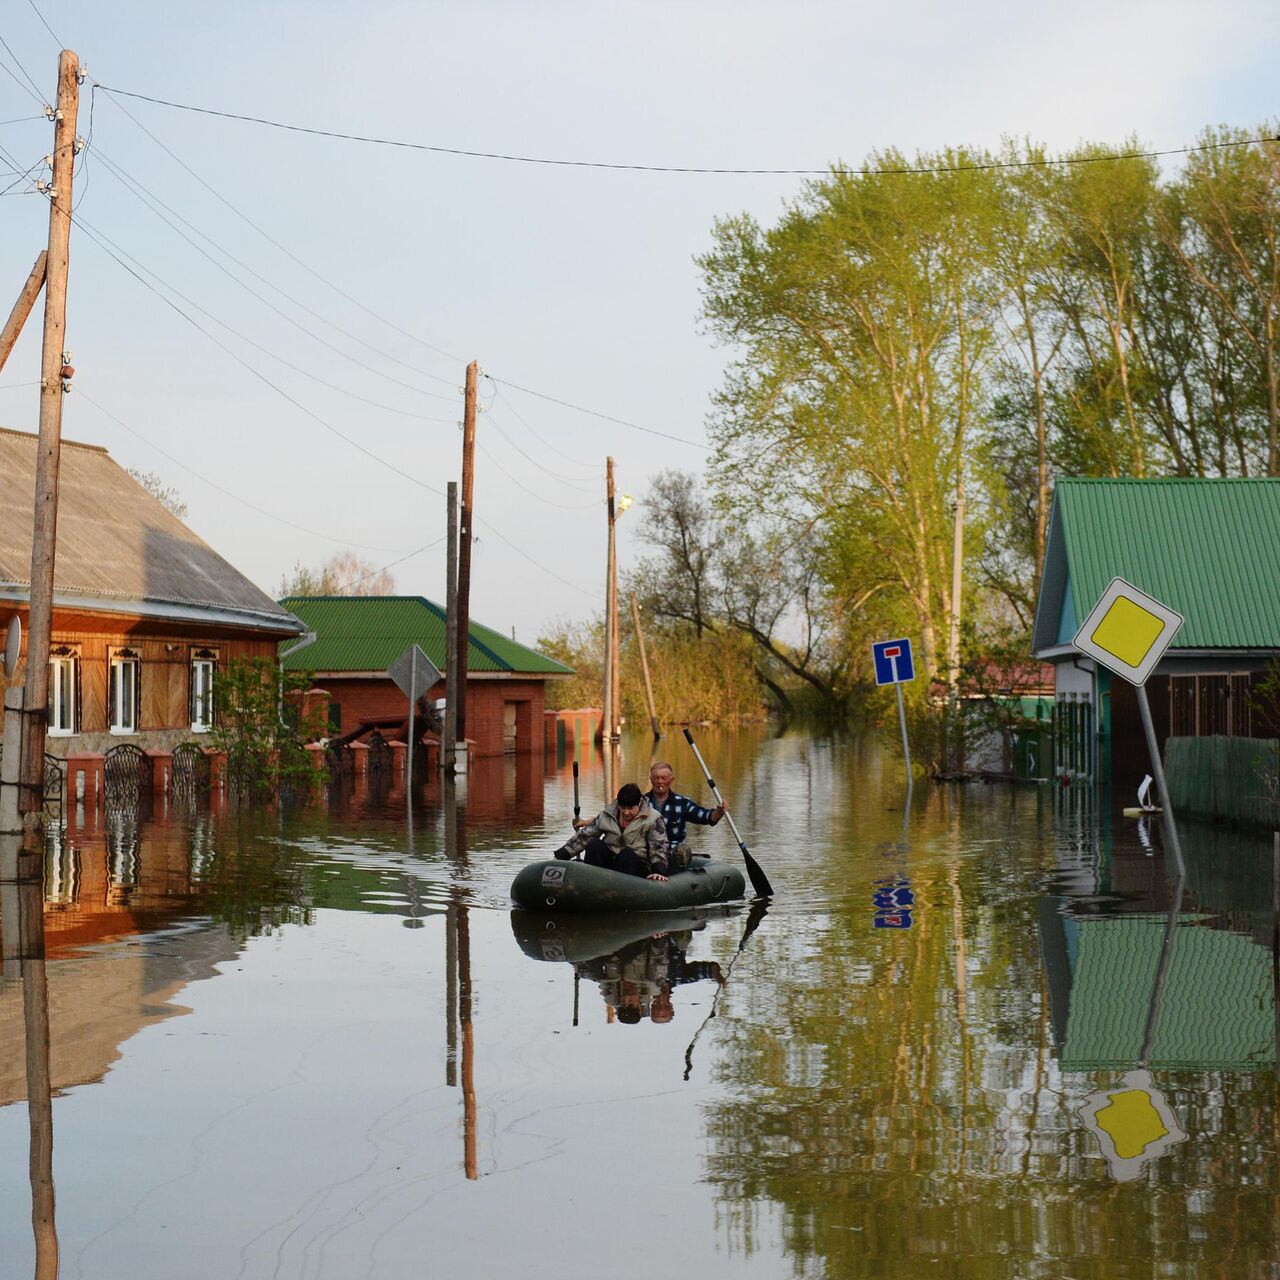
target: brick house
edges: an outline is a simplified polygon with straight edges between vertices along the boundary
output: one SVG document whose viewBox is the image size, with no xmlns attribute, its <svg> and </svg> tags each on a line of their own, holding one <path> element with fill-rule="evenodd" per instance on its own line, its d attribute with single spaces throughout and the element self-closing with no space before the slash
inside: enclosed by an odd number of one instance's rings
<svg viewBox="0 0 1280 1280">
<path fill-rule="evenodd" d="M 358 728 L 362 721 L 407 716 L 407 698 L 387 675 L 387 668 L 415 642 L 442 672 L 445 667 L 445 610 L 421 596 L 356 597 L 287 597 L 281 604 L 317 635 L 314 643 L 282 662 L 287 669 L 312 671 L 328 705 L 330 730 L 344 735 Z M 546 681 L 569 677 L 572 669 L 472 620 L 467 657 L 466 734 L 477 757 L 543 750 Z M 431 701 L 445 697 L 443 679 L 425 694 Z"/>
<path fill-rule="evenodd" d="M 301 636 L 305 627 L 223 559 L 130 476 L 100 447 L 63 441 L 61 453 L 47 751 L 58 756 L 105 752 L 125 741 L 151 751 L 166 751 L 213 728 L 218 667 L 238 658 L 275 657 L 281 639 Z M 25 643 L 30 586 L 32 514 L 37 436 L 0 428 L 0 635 L 15 614 L 23 623 L 24 653 L 14 683 L 25 680 Z"/>
</svg>

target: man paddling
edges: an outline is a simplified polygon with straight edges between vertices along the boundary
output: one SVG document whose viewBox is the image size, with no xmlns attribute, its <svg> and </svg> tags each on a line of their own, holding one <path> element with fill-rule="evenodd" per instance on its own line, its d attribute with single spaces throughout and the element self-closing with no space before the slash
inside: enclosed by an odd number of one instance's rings
<svg viewBox="0 0 1280 1280">
<path fill-rule="evenodd" d="M 723 803 L 712 809 L 702 807 L 690 799 L 673 791 L 674 769 L 668 762 L 657 762 L 650 767 L 651 789 L 645 797 L 651 806 L 662 815 L 669 847 L 668 862 L 673 869 L 687 868 L 691 855 L 685 844 L 686 824 L 692 822 L 698 825 L 716 826 L 727 810 Z"/>
<path fill-rule="evenodd" d="M 634 783 L 627 783 L 619 790 L 615 801 L 606 806 L 592 821 L 582 826 L 568 842 L 554 853 L 558 860 L 571 860 L 581 852 L 585 863 L 657 881 L 666 881 L 668 843 L 662 816 L 648 802 Z"/>
</svg>

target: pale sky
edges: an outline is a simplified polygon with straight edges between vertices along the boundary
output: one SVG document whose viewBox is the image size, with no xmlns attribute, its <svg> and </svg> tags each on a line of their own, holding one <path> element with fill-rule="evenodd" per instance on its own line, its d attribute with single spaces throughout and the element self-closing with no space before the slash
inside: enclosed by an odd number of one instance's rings
<svg viewBox="0 0 1280 1280">
<path fill-rule="evenodd" d="M 460 471 L 462 366 L 473 356 L 489 374 L 695 443 L 669 442 L 482 381 L 472 617 L 530 642 L 554 619 L 588 618 L 604 599 L 604 457 L 615 456 L 620 491 L 642 496 L 658 469 L 704 470 L 707 412 L 727 355 L 700 332 L 698 254 L 707 250 L 715 217 L 745 210 L 768 222 L 798 193 L 802 178 L 629 172 L 518 164 L 316 138 L 90 92 L 92 84 L 315 128 L 475 150 L 610 163 L 816 169 L 887 147 L 997 146 L 1003 135 L 1028 136 L 1058 151 L 1085 139 L 1177 148 L 1210 122 L 1252 127 L 1279 114 L 1280 6 L 1272 0 L 1143 3 L 897 4 L 701 0 L 387 3 L 382 0 L 187 4 L 146 0 L 36 0 L 41 15 L 88 68 L 78 131 L 93 138 L 76 184 L 68 320 L 76 388 L 65 404 L 65 438 L 105 445 L 120 463 L 156 472 L 188 501 L 190 526 L 270 593 L 290 567 L 348 548 L 381 567 L 444 535 L 444 500 L 335 436 L 311 414 L 440 493 Z M 0 199 L 0 319 L 47 237 L 47 204 L 18 187 Z M 0 0 L 0 35 L 45 97 L 54 95 L 58 47 L 28 0 Z M 0 426 L 36 430 L 40 310 L 0 376 Z M 185 297 L 175 303 L 290 397 L 283 397 L 200 333 L 89 240 L 92 231 Z M 444 601 L 444 541 L 392 568 L 399 590 Z M 0 148 L 24 170 L 52 148 L 52 126 L 42 120 L 0 124 Z M 0 122 L 39 112 L 19 70 L 1 47 Z M 227 274 L 152 213 L 116 174 L 142 185 Z M 639 554 L 633 511 L 618 523 L 623 567 Z M 132 122 L 126 110 L 214 190 L 214 195 Z M 224 204 L 226 200 L 307 266 L 297 263 Z M 0 190 L 15 180 L 0 157 Z"/>
</svg>

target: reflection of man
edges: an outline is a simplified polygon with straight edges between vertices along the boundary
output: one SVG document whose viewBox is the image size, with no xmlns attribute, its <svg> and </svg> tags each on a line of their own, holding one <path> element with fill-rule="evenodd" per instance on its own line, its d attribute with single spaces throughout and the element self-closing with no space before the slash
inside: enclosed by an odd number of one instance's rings
<svg viewBox="0 0 1280 1280">
<path fill-rule="evenodd" d="M 607 1006 L 614 1010 L 618 1021 L 630 1025 L 648 1018 L 655 1023 L 668 1023 L 674 1018 L 673 991 L 676 986 L 711 979 L 722 985 L 725 980 L 718 961 L 689 961 L 685 953 L 692 941 L 692 930 L 661 934 L 632 943 L 617 952 L 575 965 L 576 974 L 596 981 Z"/>
<path fill-rule="evenodd" d="M 627 783 L 618 791 L 616 800 L 605 807 L 594 820 L 581 827 L 567 843 L 555 852 L 556 859 L 570 860 L 582 851 L 586 863 L 658 881 L 666 881 L 668 843 L 662 817 L 646 800 L 635 783 Z"/>
<path fill-rule="evenodd" d="M 685 845 L 686 825 L 690 822 L 700 825 L 717 825 L 727 808 L 723 803 L 712 809 L 708 809 L 673 791 L 674 769 L 668 762 L 656 762 L 650 769 L 651 791 L 645 796 L 652 807 L 662 815 L 670 851 L 668 861 L 673 870 L 689 866 L 689 851 Z"/>
</svg>

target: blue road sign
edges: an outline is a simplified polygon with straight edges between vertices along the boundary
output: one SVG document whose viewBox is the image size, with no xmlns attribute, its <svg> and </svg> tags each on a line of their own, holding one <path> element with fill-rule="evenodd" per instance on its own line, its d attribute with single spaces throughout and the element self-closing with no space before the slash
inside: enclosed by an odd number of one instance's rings
<svg viewBox="0 0 1280 1280">
<path fill-rule="evenodd" d="M 896 684 L 910 681 L 915 677 L 910 639 L 905 638 L 876 643 L 872 645 L 875 670 L 876 685 Z"/>
</svg>

